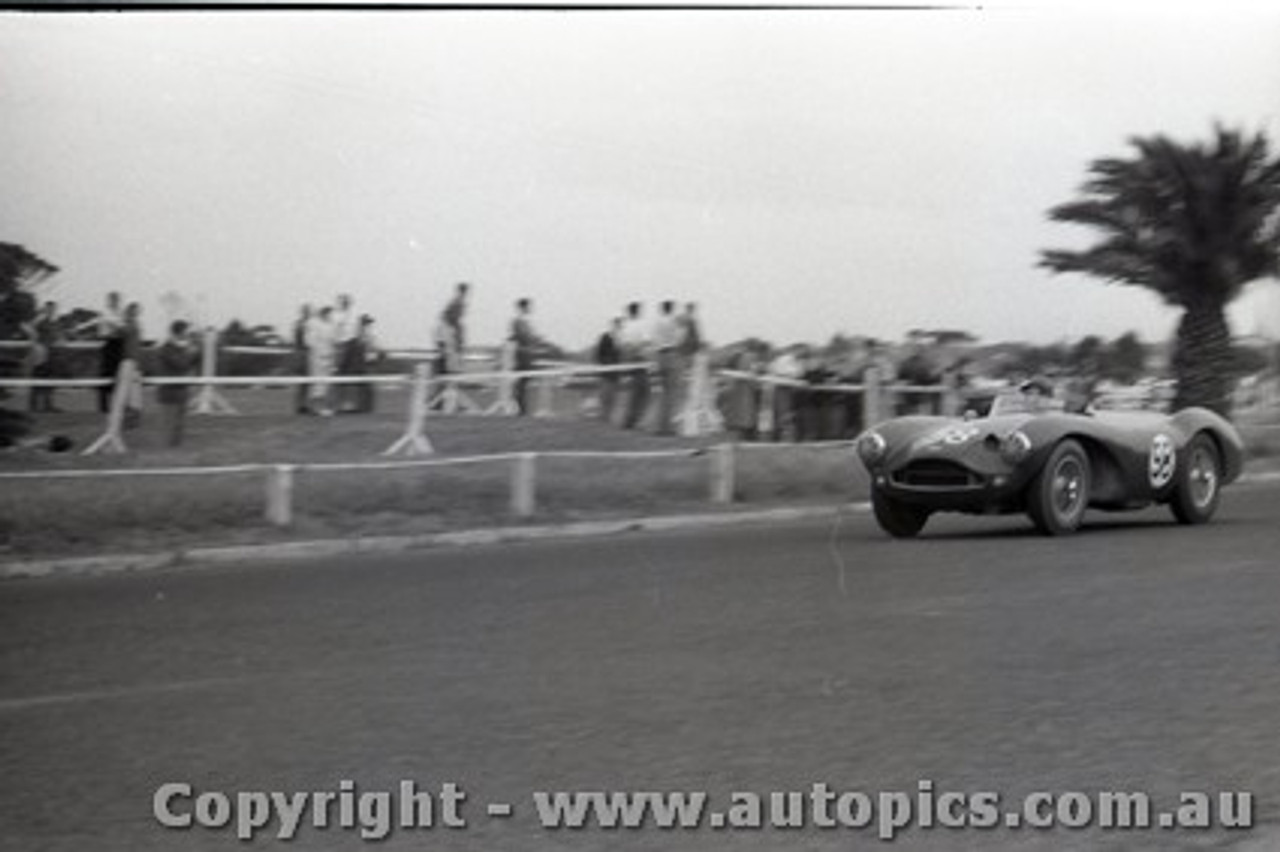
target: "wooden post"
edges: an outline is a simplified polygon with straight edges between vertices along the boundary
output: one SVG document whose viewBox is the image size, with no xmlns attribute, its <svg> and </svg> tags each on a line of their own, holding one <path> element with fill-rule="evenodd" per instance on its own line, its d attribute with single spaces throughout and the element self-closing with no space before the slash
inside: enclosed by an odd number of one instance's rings
<svg viewBox="0 0 1280 852">
<path fill-rule="evenodd" d="M 773 436 L 776 428 L 775 408 L 776 386 L 773 382 L 765 381 L 762 384 L 759 409 L 757 417 L 757 433 L 763 439 Z"/>
<path fill-rule="evenodd" d="M 269 470 L 266 483 L 266 509 L 265 516 L 268 522 L 279 527 L 286 527 L 292 525 L 293 515 L 293 493 L 295 466 L 287 464 L 273 465 Z"/>
<path fill-rule="evenodd" d="M 202 384 L 191 404 L 190 410 L 196 414 L 239 414 L 235 408 L 213 384 Z M 219 334 L 215 328 L 207 327 L 202 340 L 201 377 L 208 379 L 217 375 L 217 355 Z"/>
<path fill-rule="evenodd" d="M 536 512 L 536 453 L 526 452 L 516 456 L 512 470 L 511 493 L 511 511 L 516 517 L 525 518 L 530 517 Z"/>
<path fill-rule="evenodd" d="M 496 400 L 485 413 L 513 416 L 520 412 L 515 397 L 515 380 L 507 374 L 515 369 L 515 344 L 509 340 L 503 344 L 500 352 L 499 371 L 503 376 L 499 379 Z"/>
<path fill-rule="evenodd" d="M 415 365 L 406 429 L 402 436 L 381 454 L 386 455 L 429 455 L 434 453 L 434 449 L 425 432 L 425 421 L 427 416 L 429 388 L 432 367 L 429 362 Z"/>
<path fill-rule="evenodd" d="M 544 418 L 550 418 L 554 416 L 553 398 L 554 380 L 551 375 L 538 377 L 536 389 L 537 399 L 535 417 Z"/>
<path fill-rule="evenodd" d="M 736 493 L 736 465 L 737 447 L 736 443 L 730 442 L 717 445 L 711 448 L 710 465 L 710 495 L 712 503 L 721 504 L 729 504 L 735 501 Z"/>
<path fill-rule="evenodd" d="M 678 417 L 680 421 L 680 434 L 685 437 L 698 437 L 715 433 L 723 429 L 723 420 L 716 407 L 715 385 L 711 377 L 709 354 L 704 351 L 695 353 L 687 386 L 687 391 L 683 410 Z"/>
<path fill-rule="evenodd" d="M 961 400 L 957 385 L 957 377 L 954 371 L 948 370 L 942 376 L 943 389 L 940 410 L 942 415 L 948 417 L 955 417 L 960 416 Z"/>
<path fill-rule="evenodd" d="M 865 370 L 863 382 L 864 386 L 863 399 L 863 428 L 869 428 L 881 422 L 881 395 L 879 370 L 875 367 L 870 367 Z"/>
<path fill-rule="evenodd" d="M 105 432 L 83 451 L 81 455 L 92 455 L 101 452 L 123 453 L 128 451 L 123 439 L 124 420 L 128 401 L 134 390 L 133 385 L 139 381 L 137 365 L 132 359 L 125 359 L 121 363 L 117 373 L 107 418 L 107 426 Z"/>
</svg>

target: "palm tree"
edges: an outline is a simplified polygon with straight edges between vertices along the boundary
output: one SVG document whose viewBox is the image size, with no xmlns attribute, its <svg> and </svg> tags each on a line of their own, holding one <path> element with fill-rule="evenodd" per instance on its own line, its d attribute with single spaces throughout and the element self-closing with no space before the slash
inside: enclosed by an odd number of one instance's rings
<svg viewBox="0 0 1280 852">
<path fill-rule="evenodd" d="M 1251 281 L 1280 274 L 1280 159 L 1272 159 L 1263 133 L 1247 137 L 1218 125 L 1211 143 L 1182 145 L 1162 135 L 1130 139 L 1137 154 L 1130 159 L 1104 158 L 1093 161 L 1079 199 L 1054 207 L 1048 214 L 1052 220 L 1091 226 L 1102 233 L 1097 243 L 1084 250 L 1046 250 L 1039 264 L 1055 272 L 1084 272 L 1116 283 L 1146 287 L 1183 311 L 1176 336 L 1172 365 L 1178 385 L 1174 408 L 1202 405 L 1225 414 L 1229 412 L 1230 335 L 1224 309 Z"/>
</svg>

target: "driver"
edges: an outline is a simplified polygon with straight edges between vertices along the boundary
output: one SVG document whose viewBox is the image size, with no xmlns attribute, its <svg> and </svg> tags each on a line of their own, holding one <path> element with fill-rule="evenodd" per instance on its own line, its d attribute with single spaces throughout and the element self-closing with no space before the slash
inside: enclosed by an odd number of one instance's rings
<svg viewBox="0 0 1280 852">
<path fill-rule="evenodd" d="M 1051 407 L 1051 402 L 1054 396 L 1054 386 L 1049 380 L 1043 377 L 1034 377 L 1023 382 L 1018 388 L 1022 396 L 1027 409 L 1031 411 L 1043 411 Z"/>
</svg>

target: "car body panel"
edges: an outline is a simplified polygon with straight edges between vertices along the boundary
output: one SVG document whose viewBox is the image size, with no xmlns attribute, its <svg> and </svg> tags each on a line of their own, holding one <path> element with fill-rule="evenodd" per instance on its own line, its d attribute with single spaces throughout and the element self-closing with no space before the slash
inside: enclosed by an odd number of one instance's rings
<svg viewBox="0 0 1280 852">
<path fill-rule="evenodd" d="M 1089 506 L 1104 509 L 1135 508 L 1171 500 L 1189 444 L 1197 434 L 1208 434 L 1218 447 L 1223 485 L 1239 477 L 1244 453 L 1238 433 L 1228 421 L 1207 409 L 1188 408 L 1171 415 L 1152 412 L 1071 412 L 1047 410 L 1001 413 L 985 418 L 905 417 L 887 421 L 869 430 L 884 438 L 884 454 L 867 466 L 875 487 L 900 501 L 934 509 L 979 513 L 1023 511 L 1027 488 L 1058 443 L 1070 439 L 1079 443 L 1089 457 L 1091 476 Z M 1016 431 L 1030 439 L 1030 450 L 1016 462 L 1001 452 L 1001 445 Z"/>
</svg>

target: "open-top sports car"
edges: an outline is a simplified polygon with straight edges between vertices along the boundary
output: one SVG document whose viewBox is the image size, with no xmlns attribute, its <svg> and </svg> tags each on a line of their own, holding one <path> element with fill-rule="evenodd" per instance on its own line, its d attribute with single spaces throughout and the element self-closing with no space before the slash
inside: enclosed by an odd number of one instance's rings
<svg viewBox="0 0 1280 852">
<path fill-rule="evenodd" d="M 856 450 L 870 474 L 873 510 L 881 527 L 893 537 L 915 537 L 936 510 L 984 514 L 1027 512 L 1040 532 L 1054 536 L 1077 530 L 1087 509 L 1124 510 L 1166 503 L 1181 524 L 1206 523 L 1217 509 L 1221 486 L 1234 480 L 1241 472 L 1243 452 L 1239 435 L 1228 421 L 1206 408 L 1186 408 L 1175 413 L 1067 411 L 1036 393 L 996 397 L 988 417 L 907 416 L 883 422 L 859 436 Z"/>
</svg>

